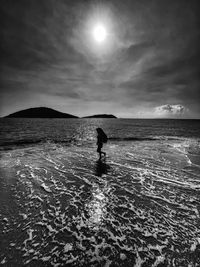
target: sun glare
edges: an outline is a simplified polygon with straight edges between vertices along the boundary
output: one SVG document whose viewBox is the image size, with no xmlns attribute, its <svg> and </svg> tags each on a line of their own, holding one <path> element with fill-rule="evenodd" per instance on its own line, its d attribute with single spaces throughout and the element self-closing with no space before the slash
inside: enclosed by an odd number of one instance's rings
<svg viewBox="0 0 200 267">
<path fill-rule="evenodd" d="M 100 43 L 104 42 L 107 36 L 107 33 L 105 28 L 104 25 L 100 24 L 97 24 L 93 29 L 93 33 L 92 31 L 94 39 L 94 40 L 99 43 Z"/>
<path fill-rule="evenodd" d="M 108 61 L 111 55 L 117 50 L 118 44 L 116 21 L 114 16 L 110 7 L 105 5 L 98 5 L 94 4 L 96 5 L 91 5 L 86 14 L 80 21 L 81 23 L 74 30 L 74 36 L 72 40 L 79 51 L 88 57 L 94 58 L 99 60 L 98 62 Z"/>
</svg>

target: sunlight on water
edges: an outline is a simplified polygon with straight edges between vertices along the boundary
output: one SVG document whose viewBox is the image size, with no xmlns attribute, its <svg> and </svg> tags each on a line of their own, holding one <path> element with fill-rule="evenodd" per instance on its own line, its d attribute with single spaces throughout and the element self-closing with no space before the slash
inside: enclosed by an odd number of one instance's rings
<svg viewBox="0 0 200 267">
<path fill-rule="evenodd" d="M 106 217 L 106 204 L 107 200 L 103 192 L 101 189 L 95 186 L 92 190 L 92 198 L 90 202 L 86 206 L 86 211 L 88 208 L 89 218 L 89 226 L 92 227 L 97 230 L 105 217 Z"/>
</svg>

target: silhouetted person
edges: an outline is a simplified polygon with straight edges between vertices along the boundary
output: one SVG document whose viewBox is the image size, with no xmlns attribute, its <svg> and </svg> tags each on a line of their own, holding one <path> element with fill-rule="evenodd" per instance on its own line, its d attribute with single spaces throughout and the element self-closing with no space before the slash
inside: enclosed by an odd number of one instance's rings
<svg viewBox="0 0 200 267">
<path fill-rule="evenodd" d="M 107 142 L 107 136 L 101 128 L 96 128 L 97 134 L 98 134 L 97 137 L 97 144 L 98 148 L 97 146 L 97 151 L 99 154 L 99 159 L 101 159 L 102 153 L 105 157 L 106 155 L 106 153 L 102 151 L 101 150 L 103 146 L 104 145 L 102 144 Z"/>
</svg>

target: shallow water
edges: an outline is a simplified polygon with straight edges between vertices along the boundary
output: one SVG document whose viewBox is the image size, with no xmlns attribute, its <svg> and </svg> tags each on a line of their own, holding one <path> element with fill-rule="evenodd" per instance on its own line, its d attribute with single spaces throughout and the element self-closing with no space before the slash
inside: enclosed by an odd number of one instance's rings
<svg viewBox="0 0 200 267">
<path fill-rule="evenodd" d="M 166 138 L 149 140 L 123 141 L 112 139 L 104 147 L 108 157 L 101 161 L 97 161 L 96 147 L 91 136 L 90 142 L 60 143 L 48 141 L 5 149 L 1 150 L 0 167 L 0 247 L 0 263 L 5 266 L 144 266 L 200 266 L 200 187 L 199 140 L 191 138 Z"/>
</svg>

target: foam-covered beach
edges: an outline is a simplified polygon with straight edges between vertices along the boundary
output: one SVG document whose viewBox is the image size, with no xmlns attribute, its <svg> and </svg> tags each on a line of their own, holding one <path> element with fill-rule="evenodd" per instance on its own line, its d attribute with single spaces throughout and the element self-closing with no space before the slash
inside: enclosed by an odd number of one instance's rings
<svg viewBox="0 0 200 267">
<path fill-rule="evenodd" d="M 35 140 L 30 126 L 24 135 L 24 141 L 1 138 L 2 145 L 0 163 L 0 247 L 0 263 L 4 266 L 151 266 L 198 266 L 200 262 L 200 192 L 199 141 L 198 137 L 161 136 L 156 128 L 157 135 L 141 135 L 138 127 L 134 124 L 128 128 L 123 127 L 126 135 L 121 133 L 120 121 L 103 122 L 103 120 L 82 121 L 78 129 L 76 121 L 70 135 L 77 128 L 76 138 L 72 137 L 69 143 L 67 138 L 61 142 L 63 132 L 57 128 L 57 138 L 39 141 Z M 104 127 L 111 138 L 104 147 L 108 157 L 101 161 L 97 160 L 95 140 L 95 129 L 96 125 Z M 25 143 L 31 137 L 35 142 Z"/>
</svg>

